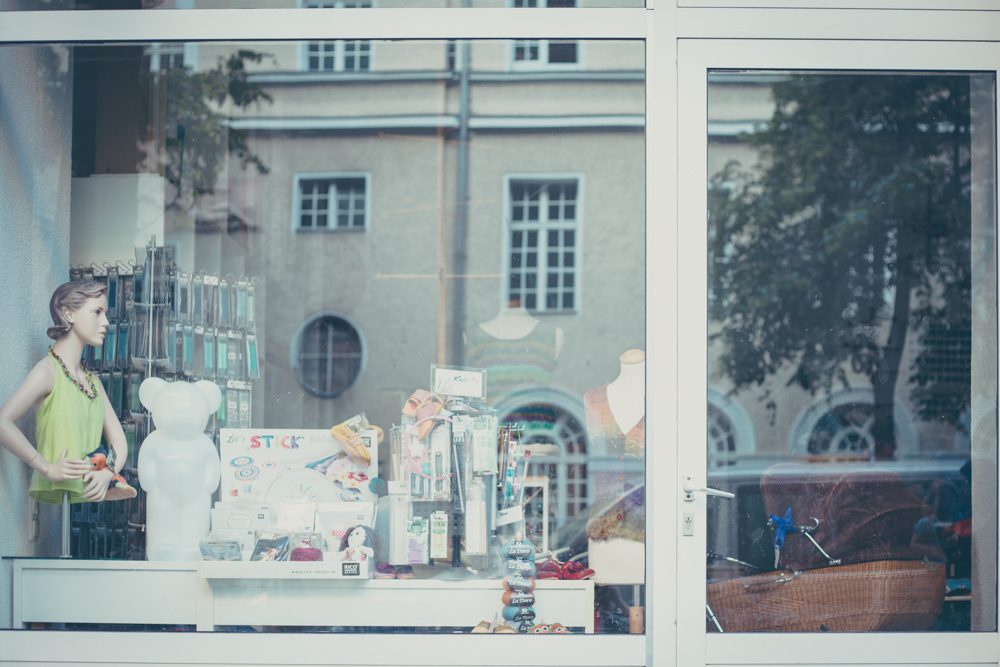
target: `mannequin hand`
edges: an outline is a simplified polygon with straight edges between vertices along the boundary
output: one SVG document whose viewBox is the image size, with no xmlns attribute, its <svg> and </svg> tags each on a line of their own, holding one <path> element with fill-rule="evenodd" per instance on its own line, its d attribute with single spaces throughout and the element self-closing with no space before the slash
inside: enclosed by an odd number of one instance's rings
<svg viewBox="0 0 1000 667">
<path fill-rule="evenodd" d="M 83 476 L 85 486 L 82 496 L 89 501 L 98 502 L 104 499 L 111 481 L 114 475 L 112 471 L 108 468 L 104 468 L 99 470 L 93 470 Z"/>
<path fill-rule="evenodd" d="M 55 482 L 81 478 L 93 469 L 87 461 L 81 459 L 67 459 L 68 449 L 64 449 L 57 460 L 49 465 L 44 475 L 49 481 Z"/>
</svg>

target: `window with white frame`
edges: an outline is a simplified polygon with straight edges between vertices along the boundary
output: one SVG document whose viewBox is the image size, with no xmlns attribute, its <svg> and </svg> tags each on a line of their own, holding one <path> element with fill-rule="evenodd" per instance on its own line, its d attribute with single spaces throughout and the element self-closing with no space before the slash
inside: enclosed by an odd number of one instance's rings
<svg viewBox="0 0 1000 667">
<path fill-rule="evenodd" d="M 509 181 L 509 251 L 507 293 L 508 303 L 517 303 L 531 311 L 542 312 L 573 311 L 577 309 L 577 264 L 579 180 L 575 178 L 543 179 L 516 178 Z"/>
<path fill-rule="evenodd" d="M 511 65 L 513 69 L 527 69 L 539 67 L 568 67 L 575 66 L 579 63 L 578 42 L 570 40 L 514 40 L 512 50 L 512 61 Z M 536 8 L 540 7 L 555 8 L 571 8 L 576 7 L 576 0 L 512 0 L 512 6 L 516 8 Z"/>
<path fill-rule="evenodd" d="M 308 72 L 366 72 L 371 70 L 371 42 L 367 40 L 337 40 L 333 41 L 312 41 L 306 43 L 303 66 Z M 309 8 L 372 8 L 372 0 L 307 0 L 304 5 Z"/>
<path fill-rule="evenodd" d="M 311 319 L 303 326 L 293 343 L 293 360 L 295 364 L 295 374 L 302 387 L 312 394 L 327 398 L 336 397 L 352 386 L 361 373 L 364 355 L 364 346 L 360 331 L 350 322 L 341 316 L 327 313 Z"/>
<path fill-rule="evenodd" d="M 363 175 L 301 175 L 296 177 L 296 202 L 295 225 L 298 230 L 364 230 L 367 225 L 367 177 Z"/>
<path fill-rule="evenodd" d="M 143 55 L 147 70 L 151 72 L 160 72 L 172 69 L 183 69 L 185 65 L 184 43 L 151 43 L 143 48 Z"/>
</svg>

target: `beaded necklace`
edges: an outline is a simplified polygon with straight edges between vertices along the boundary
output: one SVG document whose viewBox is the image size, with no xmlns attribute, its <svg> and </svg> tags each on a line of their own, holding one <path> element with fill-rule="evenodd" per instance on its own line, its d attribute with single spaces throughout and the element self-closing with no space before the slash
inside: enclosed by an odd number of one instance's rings
<svg viewBox="0 0 1000 667">
<path fill-rule="evenodd" d="M 69 370 L 64 362 L 58 354 L 54 350 L 54 346 L 48 349 L 49 354 L 57 361 L 65 375 L 88 399 L 92 400 L 96 398 L 98 392 L 94 382 L 93 376 L 85 366 L 81 364 L 86 376 L 89 386 L 89 391 Z"/>
</svg>

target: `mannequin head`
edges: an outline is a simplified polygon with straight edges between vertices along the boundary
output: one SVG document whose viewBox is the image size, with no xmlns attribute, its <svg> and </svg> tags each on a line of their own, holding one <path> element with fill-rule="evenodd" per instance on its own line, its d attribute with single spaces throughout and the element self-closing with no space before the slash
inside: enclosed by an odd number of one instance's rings
<svg viewBox="0 0 1000 667">
<path fill-rule="evenodd" d="M 50 300 L 50 312 L 54 325 L 47 330 L 48 337 L 57 341 L 72 330 L 74 322 L 74 314 L 82 308 L 89 300 L 106 298 L 107 290 L 107 285 L 91 280 L 80 280 L 65 283 L 59 286 L 54 292 Z"/>
</svg>

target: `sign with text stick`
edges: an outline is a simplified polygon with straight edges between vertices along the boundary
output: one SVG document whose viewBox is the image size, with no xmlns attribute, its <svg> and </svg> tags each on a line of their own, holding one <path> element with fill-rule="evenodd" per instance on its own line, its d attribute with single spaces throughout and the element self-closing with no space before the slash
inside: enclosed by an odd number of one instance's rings
<svg viewBox="0 0 1000 667">
<path fill-rule="evenodd" d="M 361 437 L 365 447 L 369 449 L 371 464 L 362 468 L 348 458 L 337 441 L 324 429 L 220 429 L 220 450 L 222 469 L 221 496 L 223 501 L 250 499 L 261 502 L 268 500 L 268 494 L 293 495 L 297 494 L 318 502 L 372 502 L 376 499 L 368 485 L 378 472 L 378 436 L 374 430 L 362 432 Z M 330 482 L 321 489 L 308 487 L 321 477 Z M 292 499 L 283 497 L 276 500 Z"/>
</svg>

